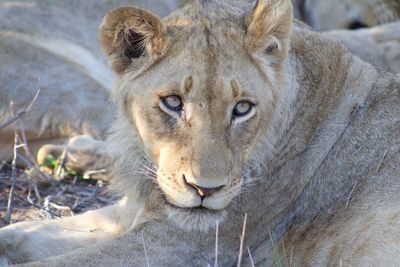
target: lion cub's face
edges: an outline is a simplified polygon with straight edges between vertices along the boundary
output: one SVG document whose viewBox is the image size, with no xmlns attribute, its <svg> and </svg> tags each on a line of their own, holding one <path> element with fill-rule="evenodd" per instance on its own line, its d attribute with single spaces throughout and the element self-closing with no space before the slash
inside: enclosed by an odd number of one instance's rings
<svg viewBox="0 0 400 267">
<path fill-rule="evenodd" d="M 132 121 L 132 131 L 137 131 L 144 149 L 156 168 L 156 181 L 166 201 L 165 210 L 170 219 L 187 229 L 207 229 L 210 223 L 215 226 L 215 220 L 223 220 L 224 210 L 239 193 L 243 183 L 243 168 L 261 137 L 267 129 L 276 107 L 279 88 L 281 59 L 286 52 L 284 40 L 279 41 L 279 36 L 270 37 L 266 42 L 253 43 L 252 38 L 259 38 L 257 31 L 250 36 L 253 27 L 260 26 L 250 24 L 247 35 L 241 25 L 243 13 L 229 22 L 229 28 L 211 25 L 207 18 L 197 21 L 191 17 L 170 22 L 166 28 L 158 18 L 146 12 L 144 19 L 148 20 L 152 31 L 157 30 L 146 44 L 147 33 L 142 38 L 140 47 L 132 47 L 132 40 L 138 32 L 128 34 L 125 38 L 130 43 L 123 55 L 129 55 L 135 59 L 127 62 L 113 61 L 114 70 L 119 71 L 122 65 L 127 67 L 120 72 L 121 82 L 117 92 L 124 100 L 126 117 Z M 115 10 L 111 12 L 132 15 L 142 11 L 130 7 L 123 10 Z M 110 28 L 106 17 L 99 33 L 107 32 Z M 102 42 L 103 48 L 106 52 L 115 47 L 106 47 Z M 216 25 L 225 21 L 223 17 L 214 24 Z M 265 12 L 263 4 L 257 7 Z"/>
<path fill-rule="evenodd" d="M 249 156 L 263 129 L 264 123 L 271 115 L 274 101 L 274 97 L 271 91 L 260 86 L 265 84 L 254 66 L 242 58 L 234 60 L 224 66 L 217 66 L 222 58 L 214 57 L 211 61 L 207 59 L 207 49 L 197 55 L 189 48 L 180 55 L 160 64 L 152 71 L 144 76 L 141 83 L 146 81 L 146 89 L 134 89 L 134 99 L 131 103 L 132 116 L 147 153 L 151 158 L 157 169 L 157 182 L 165 196 L 171 210 L 183 212 L 187 209 L 191 213 L 212 214 L 225 208 L 240 191 L 242 180 L 242 167 Z M 191 62 L 197 62 L 194 66 Z M 158 77 L 162 72 L 162 78 Z"/>
</svg>

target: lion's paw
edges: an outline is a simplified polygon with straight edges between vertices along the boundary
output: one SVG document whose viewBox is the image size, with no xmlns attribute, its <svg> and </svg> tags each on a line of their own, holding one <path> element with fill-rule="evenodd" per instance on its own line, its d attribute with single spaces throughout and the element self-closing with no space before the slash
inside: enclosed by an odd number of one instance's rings
<svg viewBox="0 0 400 267">
<path fill-rule="evenodd" d="M 63 162 L 64 166 L 71 170 L 80 172 L 92 179 L 100 179 L 108 182 L 111 178 L 110 173 L 111 166 L 113 165 L 113 158 L 108 149 L 106 142 L 94 139 L 90 136 L 86 135 L 82 135 L 71 138 L 67 144 L 68 145 L 56 145 L 48 144 L 40 148 L 37 155 L 37 160 L 40 165 L 46 165 L 49 155 L 53 158 L 55 158 Z"/>
</svg>

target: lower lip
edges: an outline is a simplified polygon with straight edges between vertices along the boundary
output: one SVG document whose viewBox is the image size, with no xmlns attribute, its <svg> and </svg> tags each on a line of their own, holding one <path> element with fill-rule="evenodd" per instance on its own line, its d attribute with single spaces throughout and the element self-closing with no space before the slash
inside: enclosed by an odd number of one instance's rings
<svg viewBox="0 0 400 267">
<path fill-rule="evenodd" d="M 170 203 L 168 203 L 169 206 L 175 209 L 178 209 L 184 211 L 188 211 L 197 212 L 195 211 L 202 212 L 212 212 L 216 213 L 220 211 L 219 210 L 215 210 L 211 209 L 201 206 L 192 207 L 188 208 L 183 208 Z"/>
</svg>

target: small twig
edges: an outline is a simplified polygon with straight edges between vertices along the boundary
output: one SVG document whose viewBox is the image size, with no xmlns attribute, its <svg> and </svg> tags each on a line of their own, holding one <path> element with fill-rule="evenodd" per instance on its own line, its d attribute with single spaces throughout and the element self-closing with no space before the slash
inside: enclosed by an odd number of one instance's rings
<svg viewBox="0 0 400 267">
<path fill-rule="evenodd" d="M 40 202 L 42 199 L 41 195 L 39 191 L 39 189 L 38 189 L 36 184 L 33 185 L 33 186 L 36 198 L 38 199 L 36 200 Z"/>
<path fill-rule="evenodd" d="M 9 195 L 7 209 L 7 213 L 5 219 L 6 223 L 10 225 L 13 210 L 14 198 L 16 183 L 16 162 L 18 155 L 18 148 L 19 138 L 17 133 L 15 131 L 14 142 L 14 154 L 12 162 L 12 173 L 11 177 L 12 181 L 10 190 Z"/>
<path fill-rule="evenodd" d="M 52 178 L 51 178 L 46 174 L 41 171 L 40 168 L 32 158 L 26 157 L 24 155 L 18 154 L 18 160 L 21 160 L 29 169 L 33 169 L 34 170 L 36 175 L 38 175 L 39 178 L 47 183 L 51 184 L 53 186 L 57 185 L 56 184 Z M 26 169 L 25 171 L 27 171 Z"/>
<path fill-rule="evenodd" d="M 42 211 L 42 210 L 50 214 L 55 217 L 59 218 L 61 217 L 50 210 L 40 206 L 40 205 L 33 203 L 30 202 L 21 197 L 18 198 L 18 199 L 34 207 L 40 211 Z"/>
<path fill-rule="evenodd" d="M 73 203 L 72 208 L 72 210 L 75 210 L 80 203 L 80 197 L 73 196 L 75 197 L 74 205 Z"/>
<path fill-rule="evenodd" d="M 28 194 L 26 198 L 32 205 L 34 203 L 32 199 L 32 188 L 34 192 L 37 200 L 40 204 L 41 198 L 41 197 L 38 189 L 36 185 L 32 182 L 32 178 L 30 176 L 29 183 L 29 187 Z"/>
<path fill-rule="evenodd" d="M 347 208 L 353 192 L 354 192 L 355 189 L 357 185 L 358 181 L 356 181 L 351 191 L 350 192 L 350 193 L 347 199 L 345 207 Z"/>
<path fill-rule="evenodd" d="M 45 197 L 43 204 L 43 208 L 40 211 L 44 214 L 47 219 L 50 217 L 50 219 L 54 219 L 54 214 L 52 212 L 48 212 L 52 209 L 50 209 L 50 204 L 54 197 L 53 195 L 48 195 L 50 196 Z"/>
<path fill-rule="evenodd" d="M 252 267 L 255 267 L 254 261 L 253 260 L 252 255 L 250 251 L 249 247 L 247 247 L 248 252 L 250 261 Z"/>
<path fill-rule="evenodd" d="M 34 97 L 27 107 L 23 109 L 21 109 L 14 115 L 10 118 L 4 122 L 0 124 L 0 129 L 4 128 L 8 126 L 13 123 L 19 119 L 28 112 L 36 101 L 38 97 L 40 92 L 40 88 L 39 87 Z"/>
<path fill-rule="evenodd" d="M 142 243 L 144 248 L 145 257 L 146 261 L 146 266 L 149 267 L 150 267 L 148 256 L 144 240 L 144 236 L 142 231 L 141 234 Z"/>
<path fill-rule="evenodd" d="M 376 169 L 377 173 L 378 172 L 383 162 L 386 157 L 388 150 L 386 149 L 381 160 L 380 161 Z"/>
<path fill-rule="evenodd" d="M 67 146 L 65 146 L 61 155 L 60 159 L 59 159 L 57 168 L 55 173 L 55 177 L 59 179 L 61 178 L 62 171 L 64 166 L 65 158 L 66 160 L 67 150 Z"/>
<path fill-rule="evenodd" d="M 218 267 L 218 243 L 219 227 L 219 222 L 217 219 L 216 224 L 216 234 L 215 249 L 215 258 L 214 267 Z"/>
<path fill-rule="evenodd" d="M 275 266 L 282 266 L 281 261 L 279 255 L 279 254 L 275 241 L 274 241 L 272 233 L 270 228 L 268 229 L 271 242 L 275 256 Z"/>
<path fill-rule="evenodd" d="M 24 150 L 26 155 L 29 157 L 27 158 L 33 158 L 31 152 L 30 154 L 30 149 L 29 149 L 27 140 L 24 126 L 23 125 L 19 119 L 18 124 L 21 134 L 23 145 Z"/>
<path fill-rule="evenodd" d="M 245 213 L 243 226 L 242 233 L 240 239 L 240 247 L 238 260 L 237 267 L 240 267 L 241 265 L 242 257 L 243 253 L 243 249 L 245 233 L 247 220 L 247 213 Z"/>
<path fill-rule="evenodd" d="M 292 244 L 291 249 L 289 261 L 289 267 L 290 267 L 294 266 L 292 265 L 293 257 L 293 253 L 294 247 Z"/>
<path fill-rule="evenodd" d="M 5 161 L 1 161 L 3 162 L 0 162 L 0 170 L 2 170 L 2 169 L 7 163 Z"/>
</svg>

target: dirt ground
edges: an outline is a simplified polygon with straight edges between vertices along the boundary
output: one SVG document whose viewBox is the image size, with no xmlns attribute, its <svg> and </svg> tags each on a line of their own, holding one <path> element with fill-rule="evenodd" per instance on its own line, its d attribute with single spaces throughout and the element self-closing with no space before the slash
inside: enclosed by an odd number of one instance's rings
<svg viewBox="0 0 400 267">
<path fill-rule="evenodd" d="M 104 182 L 88 179 L 83 179 L 81 175 L 66 175 L 60 182 L 52 176 L 48 174 L 49 182 L 35 177 L 28 168 L 16 168 L 14 178 L 11 164 L 4 162 L 0 164 L 0 227 L 3 227 L 10 223 L 28 220 L 43 219 L 51 219 L 63 217 L 81 213 L 87 210 L 99 208 L 114 203 L 116 200 L 109 191 Z M 14 193 L 10 196 L 12 189 L 14 180 Z"/>
</svg>

